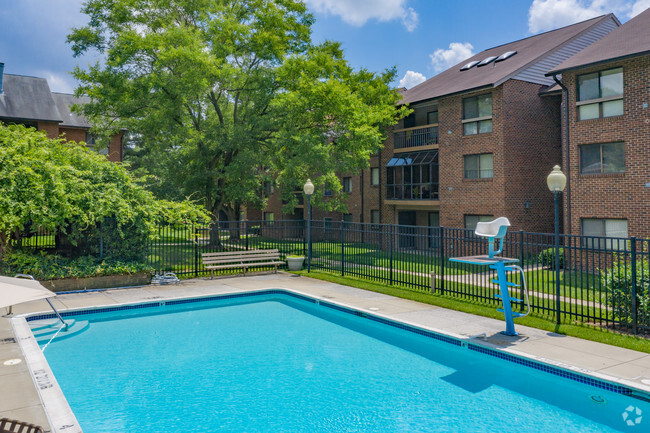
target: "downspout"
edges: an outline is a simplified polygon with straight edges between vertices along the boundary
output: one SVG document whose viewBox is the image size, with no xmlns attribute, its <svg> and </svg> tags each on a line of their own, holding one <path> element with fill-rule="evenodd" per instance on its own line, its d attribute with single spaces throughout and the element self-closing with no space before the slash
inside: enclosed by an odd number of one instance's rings
<svg viewBox="0 0 650 433">
<path fill-rule="evenodd" d="M 566 221 L 567 223 L 565 233 L 572 234 L 571 211 L 571 189 L 570 162 L 569 129 L 569 111 L 568 88 L 563 84 L 561 80 L 557 78 L 557 74 L 553 74 L 553 79 L 563 90 L 563 96 L 564 126 L 565 158 L 565 169 L 567 178 L 565 199 L 566 205 Z"/>
</svg>

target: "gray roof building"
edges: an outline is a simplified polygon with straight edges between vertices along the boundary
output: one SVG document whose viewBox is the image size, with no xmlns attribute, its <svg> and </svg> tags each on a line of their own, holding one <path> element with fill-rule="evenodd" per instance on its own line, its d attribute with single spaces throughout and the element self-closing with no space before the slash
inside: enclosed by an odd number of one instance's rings
<svg viewBox="0 0 650 433">
<path fill-rule="evenodd" d="M 88 128 L 92 127 L 85 117 L 71 111 L 71 107 L 75 104 L 85 104 L 91 100 L 86 96 L 78 97 L 71 94 L 59 93 L 52 93 L 46 79 L 42 78 L 20 75 L 4 74 L 0 66 L 0 119 L 7 121 L 40 121 L 57 123 L 62 127 Z"/>
<path fill-rule="evenodd" d="M 554 80 L 545 73 L 617 28 L 621 24 L 613 14 L 608 14 L 572 25 L 485 50 L 444 71 L 424 82 L 406 91 L 401 103 L 412 103 L 468 91 L 496 87 L 510 79 L 514 79 L 546 85 L 554 85 Z M 501 61 L 498 57 L 515 52 Z M 460 69 L 465 65 L 473 65 L 464 70 Z M 486 65 L 480 65 L 481 61 L 486 61 Z"/>
</svg>

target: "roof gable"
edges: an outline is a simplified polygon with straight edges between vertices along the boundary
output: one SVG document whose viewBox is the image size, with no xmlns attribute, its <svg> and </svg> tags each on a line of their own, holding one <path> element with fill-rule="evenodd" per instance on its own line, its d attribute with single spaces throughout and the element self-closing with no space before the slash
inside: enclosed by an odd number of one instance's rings
<svg viewBox="0 0 650 433">
<path fill-rule="evenodd" d="M 564 71 L 578 68 L 623 58 L 650 53 L 650 8 L 643 12 L 610 33 L 595 43 L 563 62 L 546 74 L 553 75 Z"/>
<path fill-rule="evenodd" d="M 4 74 L 3 79 L 3 92 L 0 96 L 0 117 L 5 118 L 28 120 L 35 120 L 55 122 L 61 122 L 62 118 L 53 100 L 49 86 L 46 79 L 40 78 L 8 74 Z"/>
<path fill-rule="evenodd" d="M 77 97 L 71 94 L 61 93 L 52 93 L 52 97 L 62 118 L 62 122 L 60 126 L 65 127 L 90 128 L 91 126 L 87 119 L 82 115 L 71 111 L 71 107 L 76 104 L 82 105 L 90 102 L 90 98 L 86 96 Z"/>
</svg>

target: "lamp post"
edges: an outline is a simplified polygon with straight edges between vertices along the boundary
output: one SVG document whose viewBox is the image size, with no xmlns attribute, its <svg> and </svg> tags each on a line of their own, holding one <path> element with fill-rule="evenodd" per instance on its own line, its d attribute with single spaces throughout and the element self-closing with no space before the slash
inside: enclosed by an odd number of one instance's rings
<svg viewBox="0 0 650 433">
<path fill-rule="evenodd" d="M 309 178 L 304 185 L 303 190 L 307 197 L 308 205 L 307 228 L 307 237 L 308 251 L 307 264 L 308 272 L 310 272 L 311 258 L 312 249 L 311 236 L 311 197 L 314 191 L 314 185 Z"/>
<path fill-rule="evenodd" d="M 547 178 L 547 184 L 550 191 L 554 193 L 555 230 L 554 243 L 555 290 L 556 294 L 556 323 L 560 325 L 560 281 L 559 258 L 559 196 L 566 186 L 566 178 L 559 165 L 555 165 Z"/>
</svg>

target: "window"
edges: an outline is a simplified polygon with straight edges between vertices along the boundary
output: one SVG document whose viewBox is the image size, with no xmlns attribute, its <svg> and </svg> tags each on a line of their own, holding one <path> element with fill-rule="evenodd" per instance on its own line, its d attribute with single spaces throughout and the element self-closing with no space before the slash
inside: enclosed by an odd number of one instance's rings
<svg viewBox="0 0 650 433">
<path fill-rule="evenodd" d="M 379 210 L 371 210 L 370 213 L 371 224 L 379 224 L 380 222 L 380 217 Z"/>
<path fill-rule="evenodd" d="M 585 120 L 605 117 L 618 116 L 623 114 L 623 71 L 621 67 L 578 76 L 578 112 L 579 120 Z"/>
<path fill-rule="evenodd" d="M 584 245 L 589 248 L 606 249 L 625 249 L 628 235 L 628 227 L 627 220 L 621 219 L 582 219 L 582 232 L 583 236 L 594 236 L 594 238 L 587 238 Z M 604 238 L 626 238 L 624 239 L 602 239 Z"/>
<path fill-rule="evenodd" d="M 374 167 L 370 169 L 371 185 L 375 186 L 379 185 L 380 182 L 379 177 L 379 169 L 378 167 Z"/>
<path fill-rule="evenodd" d="M 439 177 L 438 150 L 431 150 L 432 151 L 396 153 L 387 164 L 386 169 L 386 198 L 389 200 L 438 200 Z"/>
<path fill-rule="evenodd" d="M 352 181 L 351 177 L 344 177 L 343 180 L 343 191 L 347 193 L 350 193 L 352 190 Z"/>
<path fill-rule="evenodd" d="M 274 192 L 274 187 L 273 182 L 269 181 L 265 181 L 264 184 L 264 194 L 267 196 L 271 196 Z"/>
<path fill-rule="evenodd" d="M 353 215 L 350 213 L 345 213 L 347 214 L 343 214 L 343 221 L 346 222 L 350 223 L 353 222 Z"/>
<path fill-rule="evenodd" d="M 492 98 L 491 94 L 474 97 L 466 98 L 463 99 L 463 135 L 474 135 L 476 134 L 492 132 Z"/>
<path fill-rule="evenodd" d="M 481 154 L 477 155 L 464 155 L 464 178 L 468 179 L 489 178 L 493 178 L 493 154 Z"/>
<path fill-rule="evenodd" d="M 416 127 L 416 122 L 415 111 L 413 111 L 413 112 L 404 118 L 404 128 Z"/>
<path fill-rule="evenodd" d="M 580 174 L 625 173 L 625 147 L 623 142 L 616 143 L 592 144 L 579 146 L 580 152 Z"/>
<path fill-rule="evenodd" d="M 436 109 L 435 111 L 431 111 L 427 112 L 427 124 L 429 125 L 433 124 L 437 124 L 439 123 L 438 116 L 438 112 Z"/>
<path fill-rule="evenodd" d="M 331 189 L 325 189 L 323 193 L 324 198 L 325 197 L 329 197 L 332 196 L 333 192 Z"/>
<path fill-rule="evenodd" d="M 465 223 L 465 228 L 468 229 L 475 230 L 478 222 L 489 222 L 495 219 L 492 215 L 464 215 Z"/>
<path fill-rule="evenodd" d="M 263 216 L 264 220 L 264 221 L 269 222 L 273 222 L 274 220 L 274 213 L 272 212 L 264 212 Z"/>
</svg>

